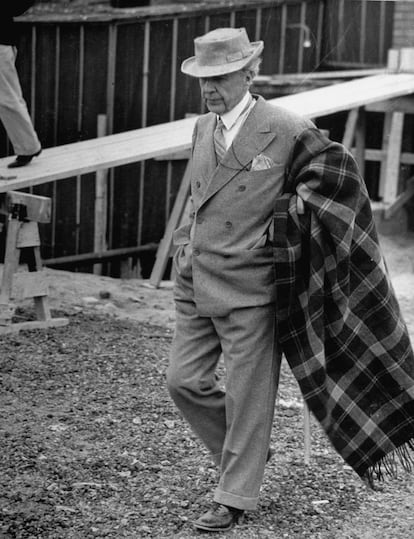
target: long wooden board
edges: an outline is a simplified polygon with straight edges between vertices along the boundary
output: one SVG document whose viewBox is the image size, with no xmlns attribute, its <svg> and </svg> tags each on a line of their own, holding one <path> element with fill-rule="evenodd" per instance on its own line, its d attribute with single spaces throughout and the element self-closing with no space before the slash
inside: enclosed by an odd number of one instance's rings
<svg viewBox="0 0 414 539">
<path fill-rule="evenodd" d="M 186 150 L 190 147 L 193 128 L 197 117 L 191 117 L 186 119 L 65 145 L 47 149 L 28 166 L 18 169 L 8 169 L 7 165 L 13 158 L 0 158 L 0 187 L 0 193 L 45 183 L 95 171 L 127 164 Z M 414 93 L 414 73 L 391 73 L 376 75 L 270 100 L 270 102 L 294 111 L 306 117 L 315 118 L 385 100 Z"/>
</svg>

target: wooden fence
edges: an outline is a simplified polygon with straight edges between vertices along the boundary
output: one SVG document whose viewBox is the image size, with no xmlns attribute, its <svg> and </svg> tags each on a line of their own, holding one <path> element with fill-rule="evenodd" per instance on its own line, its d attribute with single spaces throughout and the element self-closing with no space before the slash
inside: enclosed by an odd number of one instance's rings
<svg viewBox="0 0 414 539">
<path fill-rule="evenodd" d="M 345 14 L 352 15 L 342 0 L 265 0 L 255 2 L 219 4 L 208 3 L 195 10 L 188 7 L 143 8 L 129 11 L 116 10 L 85 16 L 32 16 L 21 19 L 22 37 L 19 45 L 18 66 L 24 92 L 43 146 L 48 147 L 97 137 L 97 117 L 103 114 L 106 118 L 105 133 L 110 134 L 183 118 L 187 114 L 202 113 L 202 106 L 196 81 L 180 75 L 180 61 L 193 54 L 193 38 L 219 26 L 245 26 L 252 40 L 263 39 L 266 43 L 262 66 L 262 74 L 306 72 L 315 70 L 328 61 L 336 63 L 354 51 L 349 48 L 356 30 L 349 31 L 337 17 L 337 7 Z M 107 183 L 108 195 L 106 247 L 110 249 L 158 242 L 162 236 L 186 163 L 182 160 L 150 160 L 110 170 Z M 53 258 L 92 252 L 94 244 L 94 212 L 96 193 L 95 174 L 90 174 L 34 188 L 33 192 L 53 198 L 53 221 L 42 229 L 43 258 Z M 383 30 L 373 32 L 381 37 L 381 55 L 377 54 L 377 43 L 371 46 L 377 56 L 368 63 L 383 64 L 388 41 L 381 2 L 369 2 L 365 17 L 367 32 L 372 18 L 366 14 L 376 4 Z M 149 275 L 155 254 L 144 253 L 140 258 L 143 276 Z M 116 262 L 104 270 L 114 276 L 123 274 L 126 267 Z M 10 153 L 4 132 L 0 136 L 0 156 Z M 364 46 L 358 60 L 366 62 L 369 48 Z M 136 263 L 136 259 L 130 259 L 127 271 Z"/>
<path fill-rule="evenodd" d="M 326 22 L 324 36 L 324 51 L 322 61 L 325 66 L 340 68 L 376 67 L 380 65 L 386 65 L 388 51 L 392 46 L 395 2 L 384 0 L 327 0 L 326 5 Z"/>
</svg>

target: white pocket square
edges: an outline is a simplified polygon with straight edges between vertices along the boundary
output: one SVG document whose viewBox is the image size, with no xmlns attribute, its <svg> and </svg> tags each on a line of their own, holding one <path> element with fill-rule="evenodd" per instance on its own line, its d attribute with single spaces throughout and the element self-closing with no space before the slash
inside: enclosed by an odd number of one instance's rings
<svg viewBox="0 0 414 539">
<path fill-rule="evenodd" d="M 256 171 L 269 169 L 275 166 L 276 166 L 275 162 L 269 157 L 263 154 L 259 154 L 252 160 L 251 169 L 252 171 Z"/>
</svg>

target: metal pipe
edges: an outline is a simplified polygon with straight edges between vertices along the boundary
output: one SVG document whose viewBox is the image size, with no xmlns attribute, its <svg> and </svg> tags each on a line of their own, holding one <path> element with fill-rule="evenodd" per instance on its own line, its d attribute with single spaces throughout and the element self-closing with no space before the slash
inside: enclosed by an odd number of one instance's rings
<svg viewBox="0 0 414 539">
<path fill-rule="evenodd" d="M 54 266 L 73 264 L 88 262 L 92 263 L 119 258 L 127 258 L 135 254 L 146 252 L 156 251 L 158 244 L 156 243 L 149 243 L 144 245 L 132 247 L 114 249 L 101 252 L 86 253 L 53 258 L 42 260 L 42 264 L 49 267 Z"/>
</svg>

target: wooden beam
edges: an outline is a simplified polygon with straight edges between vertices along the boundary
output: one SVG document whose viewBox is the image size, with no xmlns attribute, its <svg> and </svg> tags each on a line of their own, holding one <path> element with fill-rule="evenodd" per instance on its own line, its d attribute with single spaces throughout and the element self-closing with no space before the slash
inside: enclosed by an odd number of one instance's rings
<svg viewBox="0 0 414 539">
<path fill-rule="evenodd" d="M 414 178 L 410 178 L 407 182 L 406 188 L 404 192 L 399 195 L 392 204 L 385 208 L 384 213 L 384 218 L 389 219 L 408 202 L 414 195 Z"/>
<path fill-rule="evenodd" d="M 379 193 L 385 203 L 393 203 L 397 197 L 400 168 L 401 161 L 400 160 L 402 138 L 403 134 L 404 114 L 400 112 L 386 113 L 383 140 L 383 148 L 385 156 L 381 166 Z"/>
<path fill-rule="evenodd" d="M 14 170 L 15 179 L 0 179 L 0 193 L 32 186 L 100 170 L 158 157 L 190 149 L 196 116 L 185 119 L 80 142 L 45 149 L 29 166 Z M 283 107 L 309 118 L 315 118 L 408 94 L 414 93 L 414 73 L 393 73 L 377 75 L 270 100 L 270 103 Z M 0 162 L 0 177 L 6 177 L 10 175 L 6 167 L 11 158 L 2 158 Z"/>
<path fill-rule="evenodd" d="M 414 114 L 414 94 L 409 96 L 403 96 L 391 99 L 370 104 L 365 107 L 366 111 L 371 112 L 403 112 L 409 114 Z"/>
<path fill-rule="evenodd" d="M 118 258 L 124 258 L 139 254 L 143 252 L 154 251 L 158 248 L 158 243 L 149 243 L 147 244 L 133 247 L 129 247 L 107 250 L 102 252 L 84 253 L 76 255 L 70 255 L 43 260 L 43 265 L 50 267 L 64 265 L 77 264 L 85 262 L 92 263 Z"/>
<path fill-rule="evenodd" d="M 51 219 L 51 198 L 14 191 L 9 191 L 3 199 L 2 202 L 0 212 L 4 214 L 9 214 L 13 205 L 20 205 L 25 207 L 25 218 L 28 220 L 43 223 L 49 223 Z"/>
<path fill-rule="evenodd" d="M 103 169 L 96 172 L 95 183 L 95 197 L 94 220 L 94 252 L 101 252 L 107 249 L 107 243 L 106 239 L 107 229 L 108 185 L 108 169 Z M 97 122 L 97 136 L 102 137 L 106 135 L 107 127 L 107 116 L 103 114 L 99 114 Z M 102 274 L 102 264 L 95 264 L 93 270 L 94 274 Z"/>
<path fill-rule="evenodd" d="M 171 250 L 173 233 L 179 224 L 185 208 L 190 192 L 191 168 L 191 160 L 189 160 L 175 201 L 174 206 L 167 224 L 164 235 L 158 248 L 156 258 L 149 281 L 152 286 L 158 287 L 164 274 Z"/>
<path fill-rule="evenodd" d="M 355 137 L 356 150 L 355 151 L 355 158 L 362 176 L 364 176 L 365 170 L 365 149 L 366 127 L 366 117 L 365 110 L 361 108 L 357 118 Z"/>
<path fill-rule="evenodd" d="M 346 123 L 343 138 L 342 143 L 346 148 L 351 149 L 355 136 L 356 129 L 360 108 L 354 108 L 349 112 Z"/>
<path fill-rule="evenodd" d="M 365 160 L 368 161 L 380 162 L 384 160 L 385 154 L 384 150 L 380 149 L 371 149 L 367 148 L 365 151 Z M 400 163 L 404 165 L 414 165 L 414 153 L 404 152 L 400 154 Z M 355 148 L 351 148 L 351 152 L 353 153 L 357 150 Z"/>
</svg>

